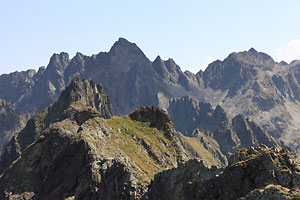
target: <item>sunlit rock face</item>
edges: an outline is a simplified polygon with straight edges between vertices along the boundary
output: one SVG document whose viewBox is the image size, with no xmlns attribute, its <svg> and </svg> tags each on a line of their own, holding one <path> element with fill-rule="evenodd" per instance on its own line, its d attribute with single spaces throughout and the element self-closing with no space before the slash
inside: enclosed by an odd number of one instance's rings
<svg viewBox="0 0 300 200">
<path fill-rule="evenodd" d="M 200 71 L 196 74 L 187 71 L 183 72 L 173 59 L 164 60 L 158 56 L 153 62 L 148 59 L 137 45 L 121 37 L 112 47 L 109 52 L 101 52 L 92 56 L 88 56 L 78 53 L 71 59 L 67 53 L 54 54 L 46 68 L 41 67 L 38 71 L 30 70 L 23 72 L 17 72 L 0 76 L 0 84 L 5 86 L 0 88 L 0 97 L 8 102 L 17 113 L 22 112 L 37 113 L 56 101 L 61 93 L 75 76 L 83 78 L 91 78 L 96 83 L 101 83 L 109 95 L 116 115 L 128 114 L 138 107 L 147 106 L 155 106 L 169 111 L 170 101 L 188 96 L 198 102 L 209 103 L 214 110 L 219 104 L 224 111 L 233 118 L 239 114 L 255 123 L 272 136 L 283 141 L 292 149 L 298 151 L 300 122 L 299 110 L 300 90 L 300 61 L 295 61 L 288 64 L 283 62 L 277 63 L 269 56 L 252 48 L 248 51 L 230 54 L 227 58 L 222 61 L 218 60 L 210 64 L 204 72 Z M 190 126 L 175 126 L 184 133 L 193 131 Z M 171 113 L 171 117 L 178 118 Z M 190 110 L 191 113 L 197 112 Z"/>
</svg>

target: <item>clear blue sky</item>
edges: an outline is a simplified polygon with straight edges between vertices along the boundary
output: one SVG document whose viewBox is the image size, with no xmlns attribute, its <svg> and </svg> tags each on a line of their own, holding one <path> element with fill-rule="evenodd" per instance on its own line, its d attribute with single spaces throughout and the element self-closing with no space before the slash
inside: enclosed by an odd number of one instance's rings
<svg viewBox="0 0 300 200">
<path fill-rule="evenodd" d="M 278 59 L 284 58 L 290 55 L 292 60 L 300 54 L 297 54 L 300 44 L 300 0 L 294 0 L 227 0 L 209 1 L 191 0 L 183 1 L 169 0 L 159 1 L 155 0 L 149 1 L 134 0 L 104 1 L 85 1 L 53 0 L 49 1 L 33 0 L 0 0 L 0 74 L 19 70 L 23 70 L 47 65 L 52 54 L 64 51 L 69 53 L 72 58 L 77 51 L 89 55 L 109 50 L 112 45 L 119 37 L 123 37 L 137 44 L 144 52 L 151 61 L 159 54 L 163 59 L 173 58 L 183 69 L 197 72 L 213 59 L 224 59 L 230 52 L 247 50 L 251 47 L 269 54 Z"/>
</svg>

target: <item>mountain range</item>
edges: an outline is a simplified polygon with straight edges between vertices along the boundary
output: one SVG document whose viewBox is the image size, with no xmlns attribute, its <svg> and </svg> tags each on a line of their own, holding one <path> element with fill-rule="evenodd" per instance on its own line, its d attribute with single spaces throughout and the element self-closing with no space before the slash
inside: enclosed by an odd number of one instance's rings
<svg viewBox="0 0 300 200">
<path fill-rule="evenodd" d="M 91 80 L 82 80 L 77 77 L 72 79 L 69 85 L 61 94 L 57 101 L 30 119 L 23 130 L 14 135 L 7 147 L 0 164 L 0 198 L 17 200 L 22 199 L 116 199 L 238 199 L 254 199 L 258 198 L 273 199 L 296 199 L 300 193 L 300 162 L 297 155 L 275 146 L 269 148 L 265 145 L 240 149 L 229 158 L 229 162 L 226 168 L 215 167 L 221 163 L 212 153 L 198 137 L 188 137 L 175 130 L 173 121 L 166 111 L 151 106 L 138 108 L 127 116 L 113 116 L 113 108 L 109 97 L 101 84 L 96 84 Z"/>
<path fill-rule="evenodd" d="M 269 189 L 288 190 L 284 198 L 290 198 L 293 193 L 291 189 L 297 186 L 297 182 L 288 183 L 267 178 L 262 184 L 252 183 L 246 190 L 231 197 L 219 191 L 213 191 L 220 196 L 203 196 L 203 192 L 212 189 L 201 186 L 206 179 L 211 184 L 222 190 L 229 192 L 232 188 L 225 187 L 231 169 L 237 167 L 238 173 L 244 166 L 235 163 L 250 163 L 249 175 L 255 172 L 251 169 L 261 162 L 270 162 L 263 170 L 272 170 L 281 176 L 282 166 L 286 166 L 290 174 L 298 173 L 296 165 L 286 164 L 288 159 L 294 159 L 296 164 L 298 158 L 285 150 L 300 152 L 299 120 L 300 106 L 300 61 L 294 61 L 289 64 L 283 62 L 277 63 L 268 55 L 252 48 L 248 51 L 231 54 L 222 61 L 218 60 L 208 65 L 207 70 L 194 73 L 187 71 L 183 72 L 173 59 L 163 60 L 159 55 L 152 63 L 137 45 L 121 37 L 109 51 L 89 56 L 78 53 L 70 60 L 68 53 L 53 54 L 47 67 L 40 67 L 38 71 L 30 70 L 0 75 L 0 143 L 0 197 L 18 199 L 62 199 L 66 198 L 85 199 L 139 199 L 143 198 L 159 199 L 158 194 L 163 194 L 160 188 L 185 195 L 182 199 L 190 197 L 178 191 L 183 189 L 192 195 L 190 187 L 184 188 L 181 184 L 192 183 L 191 187 L 202 192 L 195 194 L 195 198 L 216 199 L 246 198 L 251 199 L 255 189 L 263 186 L 267 192 Z M 180 183 L 166 181 L 164 176 L 180 177 L 191 171 L 201 175 L 201 170 L 207 171 L 207 177 L 189 175 Z M 170 199 L 167 192 L 161 199 Z M 74 164 L 71 170 L 68 162 Z M 267 184 L 281 185 L 272 187 Z M 71 156 L 79 154 L 77 159 Z M 271 162 L 268 156 L 272 154 Z M 225 169 L 213 167 L 226 167 Z"/>
<path fill-rule="evenodd" d="M 97 83 L 101 83 L 110 96 L 116 115 L 128 114 L 138 107 L 152 105 L 168 110 L 172 100 L 188 96 L 198 102 L 209 103 L 214 108 L 219 104 L 231 117 L 241 114 L 253 121 L 274 137 L 283 141 L 294 150 L 298 151 L 298 143 L 299 137 L 297 133 L 299 128 L 299 102 L 300 98 L 299 77 L 300 61 L 295 61 L 289 64 L 284 62 L 276 63 L 271 57 L 252 48 L 248 51 L 230 54 L 223 62 L 218 60 L 210 64 L 204 72 L 200 71 L 196 74 L 187 71 L 183 72 L 173 59 L 163 60 L 158 56 L 152 63 L 136 45 L 121 37 L 112 47 L 109 52 L 102 52 L 96 55 L 88 56 L 78 53 L 70 60 L 68 53 L 53 54 L 47 67 L 40 67 L 38 71 L 32 70 L 0 75 L 0 98 L 8 102 L 12 109 L 18 112 L 37 113 L 55 101 L 68 84 L 72 77 L 90 78 Z"/>
</svg>

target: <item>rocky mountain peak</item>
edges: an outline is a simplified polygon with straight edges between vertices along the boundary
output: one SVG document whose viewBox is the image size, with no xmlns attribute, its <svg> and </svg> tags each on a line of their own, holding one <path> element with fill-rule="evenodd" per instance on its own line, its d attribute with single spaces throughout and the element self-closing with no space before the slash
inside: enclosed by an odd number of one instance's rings
<svg viewBox="0 0 300 200">
<path fill-rule="evenodd" d="M 173 58 L 168 58 L 170 59 L 166 60 L 166 64 L 172 65 L 176 65 L 176 63 Z"/>
<path fill-rule="evenodd" d="M 160 56 L 157 56 L 155 60 L 153 61 L 152 66 L 155 71 L 161 76 L 163 77 L 167 77 L 168 73 L 168 71 L 165 65 L 165 63 Z"/>
<path fill-rule="evenodd" d="M 175 73 L 180 71 L 181 73 L 181 69 L 179 67 L 172 58 L 169 58 L 165 63 L 167 68 L 170 73 Z"/>
<path fill-rule="evenodd" d="M 257 50 L 255 50 L 252 46 L 248 51 L 249 53 L 256 54 L 258 53 Z"/>
<path fill-rule="evenodd" d="M 50 59 L 49 66 L 57 66 L 66 65 L 70 62 L 69 55 L 69 54 L 65 52 L 62 52 L 59 54 L 54 53 Z"/>
<path fill-rule="evenodd" d="M 288 63 L 284 61 L 280 61 L 279 64 L 279 65 L 283 66 L 288 65 Z"/>
<path fill-rule="evenodd" d="M 116 41 L 114 45 L 122 45 L 120 46 L 125 45 L 123 46 L 129 45 L 133 45 L 134 43 L 129 42 L 127 39 L 120 37 L 117 42 Z"/>
<path fill-rule="evenodd" d="M 52 123 L 59 122 L 66 120 L 72 121 L 74 127 L 82 124 L 88 120 L 97 117 L 105 118 L 107 119 L 113 117 L 113 112 L 112 105 L 109 98 L 102 85 L 96 85 L 92 80 L 80 79 L 76 77 L 72 79 L 69 85 L 61 94 L 57 102 L 56 102 L 28 121 L 26 127 L 20 132 L 16 134 L 8 145 L 1 159 L 0 166 L 0 174 L 5 169 L 16 159 L 22 154 L 20 152 L 27 148 L 29 145 L 38 140 L 42 131 L 50 127 Z"/>
<path fill-rule="evenodd" d="M 274 65 L 275 63 L 275 62 L 272 57 L 265 53 L 261 52 L 259 52 L 253 48 L 251 48 L 247 51 L 246 51 L 235 53 L 230 54 L 224 61 L 232 61 L 232 59 L 237 61 L 252 65 L 256 65 L 262 68 L 267 68 L 271 65 Z"/>
<path fill-rule="evenodd" d="M 76 57 L 81 57 L 85 56 L 85 55 L 79 52 L 76 52 L 75 58 Z"/>
<path fill-rule="evenodd" d="M 158 75 L 162 77 L 165 81 L 175 84 L 179 84 L 183 86 L 186 90 L 190 90 L 189 79 L 193 79 L 193 77 L 195 81 L 195 75 L 190 74 L 190 76 L 187 75 L 182 72 L 180 68 L 175 62 L 172 58 L 170 58 L 166 61 L 162 60 L 160 56 L 157 56 L 157 57 L 152 64 L 152 67 Z"/>
<path fill-rule="evenodd" d="M 134 43 L 129 42 L 129 41 L 124 38 L 118 38 L 120 39 L 116 42 L 114 44 L 110 50 L 110 52 L 112 55 L 119 56 L 127 56 L 131 54 L 138 56 L 142 56 L 146 57 L 140 48 Z"/>
<path fill-rule="evenodd" d="M 84 64 L 82 63 L 81 63 L 87 56 L 79 52 L 76 52 L 76 54 L 70 61 L 70 66 L 69 64 L 68 68 L 70 67 L 75 68 L 73 67 L 77 68 L 73 65 L 77 65 L 76 64 L 81 66 Z M 66 72 L 68 70 L 67 68 Z"/>
<path fill-rule="evenodd" d="M 39 66 L 38 73 L 43 73 L 46 69 L 46 67 L 45 66 L 41 66 L 40 68 Z"/>
<path fill-rule="evenodd" d="M 163 65 L 164 62 L 162 58 L 158 55 L 153 62 L 153 65 Z"/>
<path fill-rule="evenodd" d="M 173 126 L 174 126 L 174 123 L 170 116 L 168 115 L 166 111 L 159 109 L 153 106 L 145 106 L 147 107 L 142 107 L 137 109 L 129 115 L 130 118 L 137 121 L 146 122 L 150 122 L 151 125 L 160 129 L 163 129 L 169 124 Z"/>
<path fill-rule="evenodd" d="M 166 66 L 164 59 L 163 61 L 162 58 L 159 56 L 158 55 L 154 61 L 153 60 L 152 66 L 155 71 L 162 77 L 168 79 L 169 77 L 168 78 L 169 74 L 169 71 Z"/>
<path fill-rule="evenodd" d="M 64 110 L 71 106 L 78 107 L 88 107 L 93 108 L 100 112 L 103 118 L 108 118 L 112 117 L 113 113 L 112 105 L 108 96 L 104 90 L 103 86 L 100 84 L 96 85 L 92 80 L 81 79 L 78 77 L 74 77 L 71 81 L 69 85 L 61 94 L 59 98 L 57 103 L 62 110 Z"/>
</svg>

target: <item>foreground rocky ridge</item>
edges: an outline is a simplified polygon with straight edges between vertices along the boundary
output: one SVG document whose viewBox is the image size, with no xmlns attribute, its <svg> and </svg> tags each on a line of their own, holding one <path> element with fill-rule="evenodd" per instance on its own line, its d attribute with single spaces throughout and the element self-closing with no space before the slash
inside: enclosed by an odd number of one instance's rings
<svg viewBox="0 0 300 200">
<path fill-rule="evenodd" d="M 165 111 L 152 107 L 144 107 L 136 110 L 128 116 L 112 117 L 112 106 L 109 99 L 102 86 L 94 84 L 92 80 L 82 80 L 75 78 L 61 95 L 58 101 L 31 119 L 23 130 L 14 136 L 6 149 L 4 156 L 0 163 L 2 173 L 0 177 L 0 199 L 63 199 L 67 198 L 84 199 L 141 199 L 147 191 L 148 185 L 155 174 L 164 170 L 176 167 L 181 163 L 193 158 L 196 153 L 188 151 L 187 144 L 183 144 L 185 137 L 174 129 L 174 123 Z M 221 164 L 202 146 L 203 152 L 198 152 L 198 158 L 203 154 L 204 160 L 213 164 Z"/>
<path fill-rule="evenodd" d="M 300 195 L 300 161 L 297 154 L 275 148 L 268 148 L 265 146 L 258 146 L 254 148 L 241 149 L 231 157 L 229 165 L 225 169 L 211 168 L 207 168 L 203 163 L 196 160 L 191 160 L 181 165 L 177 168 L 168 170 L 157 174 L 149 187 L 147 198 L 152 199 L 172 199 L 176 200 L 193 199 L 217 199 L 221 200 L 237 199 L 241 200 L 268 199 L 298 199 Z"/>
</svg>

